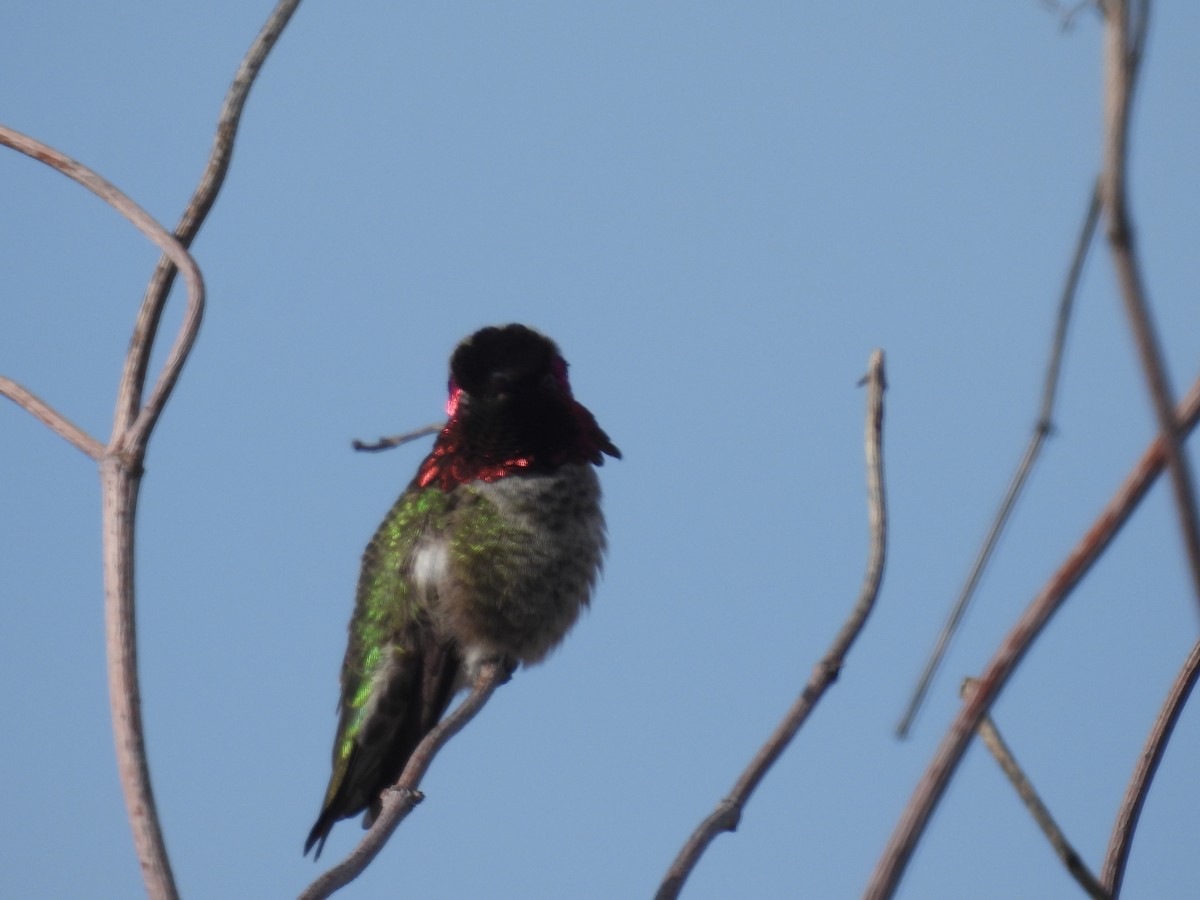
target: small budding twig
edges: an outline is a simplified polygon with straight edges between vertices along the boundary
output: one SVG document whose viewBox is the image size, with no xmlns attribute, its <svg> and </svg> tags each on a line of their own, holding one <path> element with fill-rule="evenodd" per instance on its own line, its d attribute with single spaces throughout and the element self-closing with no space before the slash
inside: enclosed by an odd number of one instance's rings
<svg viewBox="0 0 1200 900">
<path fill-rule="evenodd" d="M 367 452 L 377 452 L 393 448 L 431 434 L 435 434 L 444 427 L 444 422 L 435 422 L 412 431 L 393 436 L 382 438 L 370 444 L 357 439 L 352 442 L 353 450 Z"/>
<path fill-rule="evenodd" d="M 694 831 L 672 864 L 658 890 L 655 900 L 674 900 L 706 849 L 720 832 L 736 830 L 743 810 L 751 795 L 766 774 L 786 749 L 816 704 L 839 675 L 847 652 L 862 629 L 878 595 L 885 563 L 887 526 L 882 450 L 883 396 L 886 386 L 883 351 L 878 349 L 871 354 L 868 372 L 862 382 L 868 385 L 865 449 L 867 465 L 868 499 L 871 543 L 864 581 L 857 602 L 827 653 L 815 667 L 809 681 L 781 723 L 749 764 L 730 793 Z"/>
<path fill-rule="evenodd" d="M 320 876 L 299 896 L 299 900 L 323 900 L 359 876 L 377 855 L 402 821 L 425 797 L 417 788 L 434 758 L 448 740 L 460 731 L 483 707 L 497 688 L 509 679 L 510 671 L 503 663 L 488 662 L 482 665 L 471 693 L 422 740 L 410 757 L 398 782 L 383 792 L 381 812 L 360 842 L 345 859 Z"/>
<path fill-rule="evenodd" d="M 1111 900 L 1109 893 L 1098 881 L 1066 838 L 1016 760 L 989 714 L 984 714 L 976 731 L 1002 769 L 1069 872 L 1093 900 Z M 968 678 L 963 681 L 961 693 L 963 699 L 969 698 L 979 684 L 976 679 Z"/>
</svg>

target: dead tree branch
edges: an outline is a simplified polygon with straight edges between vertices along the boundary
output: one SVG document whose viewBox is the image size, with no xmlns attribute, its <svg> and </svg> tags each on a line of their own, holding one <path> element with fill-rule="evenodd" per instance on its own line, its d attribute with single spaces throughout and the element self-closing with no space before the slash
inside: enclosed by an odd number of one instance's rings
<svg viewBox="0 0 1200 900">
<path fill-rule="evenodd" d="M 871 878 L 864 896 L 868 900 L 881 900 L 892 896 L 919 840 L 958 765 L 978 725 L 1046 624 L 1099 558 L 1134 511 L 1166 464 L 1167 452 L 1162 434 L 1155 438 L 1094 523 L 1014 625 L 981 676 L 978 689 L 962 706 L 954 719 L 901 816 Z M 1200 420 L 1200 379 L 1196 380 L 1177 412 L 1182 434 L 1190 431 Z"/>
<path fill-rule="evenodd" d="M 94 438 L 24 387 L 8 378 L 0 376 L 0 396 L 6 396 L 19 406 L 27 411 L 53 431 L 86 454 L 89 458 L 98 461 L 104 453 L 104 446 Z"/>
<path fill-rule="evenodd" d="M 996 760 L 1023 802 L 1072 876 L 1089 896 L 1097 900 L 1110 900 L 1108 891 L 1100 884 L 1074 848 L 1067 839 L 1001 735 L 990 715 L 984 714 L 977 729 L 981 739 Z M 965 699 L 974 691 L 977 683 L 975 679 L 969 678 L 964 681 L 962 695 Z"/>
<path fill-rule="evenodd" d="M 871 543 L 864 581 L 858 600 L 827 653 L 815 667 L 808 683 L 775 731 L 761 748 L 727 796 L 691 835 L 672 864 L 656 894 L 656 900 L 674 900 L 705 851 L 719 833 L 736 830 L 745 806 L 754 790 L 786 749 L 817 703 L 839 675 L 846 655 L 864 625 L 877 597 L 885 564 L 887 525 L 882 450 L 883 396 L 886 386 L 883 351 L 875 350 L 870 357 L 868 373 L 863 380 L 868 386 L 865 450 L 867 466 L 868 500 Z"/>
<path fill-rule="evenodd" d="M 1101 881 L 1114 899 L 1119 896 L 1134 832 L 1149 789 L 1170 737 L 1186 702 L 1200 675 L 1200 640 L 1193 647 L 1170 690 L 1144 746 L 1120 806 L 1101 871 Z"/>
<path fill-rule="evenodd" d="M 7 379 L 0 380 L 0 390 L 99 463 L 102 489 L 106 635 L 110 699 L 119 775 L 147 893 L 154 900 L 173 900 L 178 896 L 157 813 L 149 774 L 142 723 L 138 680 L 134 583 L 135 523 L 143 461 L 152 431 L 176 383 L 197 336 L 204 311 L 204 288 L 199 268 L 186 249 L 213 202 L 228 167 L 233 139 L 247 92 L 264 59 L 299 1 L 280 3 L 249 52 L 227 97 L 210 162 L 176 236 L 171 235 L 117 188 L 86 167 L 40 142 L 0 126 L 0 142 L 42 161 L 88 188 L 114 207 L 164 252 L 136 320 L 118 393 L 112 434 L 105 448 L 35 396 Z M 182 273 L 188 291 L 182 324 L 147 402 L 142 406 L 142 393 L 159 321 L 176 271 Z"/>
<path fill-rule="evenodd" d="M 110 696 L 118 769 L 134 839 L 148 894 L 154 900 L 172 900 L 178 896 L 158 818 L 149 775 L 140 710 L 134 612 L 133 555 L 136 501 L 149 430 L 129 428 L 115 429 L 109 445 L 98 456 L 102 488 L 106 636 Z M 204 288 L 199 268 L 184 247 L 116 187 L 86 167 L 42 143 L 0 125 L 0 142 L 51 166 L 100 196 L 168 254 L 183 274 L 189 292 L 184 323 L 162 373 L 159 405 L 165 402 L 198 331 L 204 305 Z M 35 407 L 24 406 L 37 416 Z"/>
<path fill-rule="evenodd" d="M 1054 336 L 1044 379 L 1041 405 L 1031 438 L 964 584 L 939 635 L 897 730 L 897 737 L 906 738 L 927 694 L 930 685 L 1004 529 L 1033 469 L 1047 437 L 1053 433 L 1053 414 L 1069 323 L 1081 274 L 1101 210 L 1098 182 L 1093 189 L 1060 299 Z"/>
<path fill-rule="evenodd" d="M 508 679 L 508 670 L 497 662 L 488 662 L 481 667 L 471 693 L 421 741 L 410 757 L 398 782 L 383 793 L 381 812 L 360 842 L 343 861 L 330 869 L 313 882 L 300 896 L 299 900 L 323 900 L 358 877 L 376 856 L 402 821 L 425 798 L 418 788 L 434 758 L 448 740 L 460 731 L 483 707 L 497 688 Z"/>
<path fill-rule="evenodd" d="M 412 431 L 397 435 L 381 438 L 377 442 L 368 443 L 357 439 L 352 442 L 353 450 L 367 452 L 376 452 L 393 448 L 399 446 L 428 435 L 435 434 L 444 427 L 444 422 L 435 422 Z"/>
<path fill-rule="evenodd" d="M 1105 13 L 1104 55 L 1105 61 L 1104 152 L 1101 192 L 1108 223 L 1107 234 L 1121 294 L 1167 455 L 1177 513 L 1196 598 L 1200 602 L 1200 526 L 1193 475 L 1173 411 L 1173 394 L 1146 293 L 1127 195 L 1129 121 L 1150 7 L 1148 0 L 1133 0 L 1136 7 L 1131 16 L 1130 0 L 1108 0 L 1103 6 Z"/>
</svg>

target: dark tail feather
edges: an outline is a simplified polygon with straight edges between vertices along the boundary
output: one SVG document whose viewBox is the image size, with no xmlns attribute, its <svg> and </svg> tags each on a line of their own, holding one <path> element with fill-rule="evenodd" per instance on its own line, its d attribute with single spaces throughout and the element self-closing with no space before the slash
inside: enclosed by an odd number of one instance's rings
<svg viewBox="0 0 1200 900">
<path fill-rule="evenodd" d="M 314 857 L 314 862 L 319 859 L 325 843 L 337 818 L 328 807 L 323 810 L 309 833 L 304 846 L 305 857 L 316 844 L 316 851 Z"/>
</svg>

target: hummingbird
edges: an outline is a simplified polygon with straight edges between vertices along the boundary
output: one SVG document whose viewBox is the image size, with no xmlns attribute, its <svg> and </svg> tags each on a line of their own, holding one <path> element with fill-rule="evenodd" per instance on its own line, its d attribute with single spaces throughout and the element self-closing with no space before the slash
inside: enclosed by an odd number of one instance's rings
<svg viewBox="0 0 1200 900">
<path fill-rule="evenodd" d="M 484 661 L 501 661 L 508 669 L 540 662 L 559 644 L 590 600 L 607 545 L 596 467 L 621 454 L 587 409 L 572 396 L 567 363 L 553 340 L 521 324 L 483 328 L 460 342 L 451 355 L 446 422 L 412 480 L 385 517 L 364 551 L 340 682 L 339 722 L 332 750 L 332 772 L 320 813 L 305 842 L 305 855 L 315 846 L 317 859 L 335 822 L 362 813 L 366 829 L 381 811 L 381 793 L 397 781 L 416 745 L 436 726 L 456 693 L 472 683 Z"/>
</svg>

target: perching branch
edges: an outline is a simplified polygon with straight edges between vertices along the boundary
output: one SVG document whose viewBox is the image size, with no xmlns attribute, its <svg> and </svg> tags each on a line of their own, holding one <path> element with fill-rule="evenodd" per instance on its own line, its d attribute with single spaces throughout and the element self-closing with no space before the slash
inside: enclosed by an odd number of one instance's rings
<svg viewBox="0 0 1200 900">
<path fill-rule="evenodd" d="M 382 438 L 372 443 L 367 443 L 357 439 L 352 442 L 353 449 L 357 451 L 370 452 L 376 452 L 393 448 L 431 434 L 435 434 L 445 426 L 443 422 L 435 422 L 412 431 L 398 435 Z"/>
<path fill-rule="evenodd" d="M 1109 892 L 1099 883 L 1067 839 L 1011 752 L 990 715 L 984 714 L 977 729 L 980 737 L 998 763 L 1071 875 L 1093 900 L 1110 900 Z M 977 684 L 976 679 L 968 678 L 963 682 L 962 695 L 965 699 L 974 691 Z"/>
<path fill-rule="evenodd" d="M 324 873 L 301 894 L 299 900 L 323 900 L 359 876 L 376 856 L 402 821 L 425 796 L 417 789 L 434 758 L 448 740 L 460 731 L 483 707 L 497 688 L 509 679 L 509 670 L 495 661 L 482 665 L 472 691 L 467 698 L 426 735 L 411 755 L 398 782 L 383 793 L 381 812 L 360 842 L 343 861 Z"/>
<path fill-rule="evenodd" d="M 1091 568 L 1135 510 L 1166 463 L 1167 451 L 1161 435 L 1155 438 L 1094 523 L 1014 625 L 985 669 L 974 695 L 964 701 L 903 812 L 873 874 L 864 896 L 868 900 L 882 900 L 893 895 L 915 848 L 979 724 L 1026 653 L 1050 619 Z M 1187 434 L 1200 420 L 1200 378 L 1194 384 L 1178 410 L 1180 434 Z"/>
<path fill-rule="evenodd" d="M 1101 177 L 1101 192 L 1108 222 L 1108 239 L 1120 290 L 1165 447 L 1177 513 L 1196 598 L 1200 602 L 1200 524 L 1193 476 L 1173 412 L 1173 394 L 1147 299 L 1127 196 L 1127 163 L 1129 118 L 1149 15 L 1149 0 L 1134 0 L 1133 26 L 1129 0 L 1108 0 L 1104 5 L 1105 17 L 1104 55 L 1105 59 L 1104 165 Z"/>
<path fill-rule="evenodd" d="M 1200 675 L 1200 640 L 1193 647 L 1170 690 L 1144 746 L 1120 806 L 1101 871 L 1101 881 L 1114 899 L 1119 896 L 1134 832 L 1149 789 L 1170 737 L 1186 702 Z"/>
<path fill-rule="evenodd" d="M 1098 182 L 1093 189 L 1060 299 L 1054 336 L 1044 379 L 1042 399 L 1033 433 L 992 524 L 972 565 L 967 578 L 938 637 L 901 721 L 897 727 L 897 737 L 906 738 L 951 640 L 974 593 L 1019 497 L 1025 486 L 1046 439 L 1054 431 L 1052 418 L 1070 317 L 1082 270 L 1099 216 L 1100 207 L 1099 186 Z"/>
<path fill-rule="evenodd" d="M 736 830 L 745 806 L 756 787 L 786 749 L 823 694 L 839 675 L 847 653 L 863 627 L 878 594 L 885 562 L 887 527 L 882 451 L 883 395 L 886 388 L 883 351 L 876 349 L 870 357 L 868 373 L 862 381 L 868 386 L 865 450 L 867 466 L 868 500 L 871 543 L 864 581 L 857 602 L 827 653 L 815 667 L 804 689 L 775 731 L 758 752 L 728 795 L 691 835 L 672 864 L 657 892 L 655 900 L 674 900 L 705 851 L 719 833 Z"/>
</svg>

